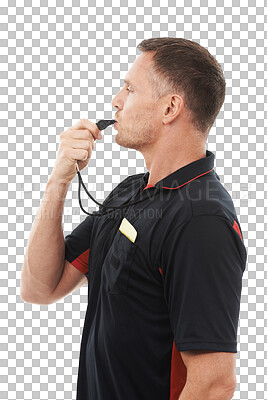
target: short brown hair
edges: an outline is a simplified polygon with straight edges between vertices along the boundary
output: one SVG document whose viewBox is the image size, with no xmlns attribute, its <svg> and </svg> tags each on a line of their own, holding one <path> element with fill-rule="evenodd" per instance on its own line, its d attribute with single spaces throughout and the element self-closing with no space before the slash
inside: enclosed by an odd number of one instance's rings
<svg viewBox="0 0 267 400">
<path fill-rule="evenodd" d="M 210 54 L 208 50 L 196 42 L 183 38 L 163 37 L 147 39 L 138 44 L 137 48 L 143 52 L 155 52 L 152 58 L 152 67 L 150 68 L 148 76 L 155 91 L 153 98 L 157 100 L 173 91 L 180 94 L 183 97 L 189 120 L 196 130 L 206 138 L 225 100 L 225 90 L 226 84 L 223 72 L 221 66 L 215 58 Z"/>
</svg>

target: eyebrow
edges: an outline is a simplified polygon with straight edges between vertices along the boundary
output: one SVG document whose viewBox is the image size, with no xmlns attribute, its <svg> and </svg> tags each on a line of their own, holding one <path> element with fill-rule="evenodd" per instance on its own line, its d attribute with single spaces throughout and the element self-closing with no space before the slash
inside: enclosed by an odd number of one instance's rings
<svg viewBox="0 0 267 400">
<path fill-rule="evenodd" d="M 124 83 L 125 83 L 131 86 L 135 87 L 136 86 L 132 84 L 131 81 L 127 80 L 129 79 L 124 79 Z"/>
</svg>

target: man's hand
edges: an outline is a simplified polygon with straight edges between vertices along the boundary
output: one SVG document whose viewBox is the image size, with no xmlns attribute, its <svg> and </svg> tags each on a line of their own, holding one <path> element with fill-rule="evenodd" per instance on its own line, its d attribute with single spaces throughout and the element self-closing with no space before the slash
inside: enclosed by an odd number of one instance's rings
<svg viewBox="0 0 267 400">
<path fill-rule="evenodd" d="M 93 150 L 95 146 L 95 139 L 102 139 L 101 131 L 98 128 L 96 124 L 86 119 L 81 119 L 79 122 L 60 134 L 60 142 L 56 160 L 50 179 L 60 183 L 63 182 L 67 183 L 71 182 L 77 171 L 75 163 L 78 162 L 79 171 L 86 167 L 90 159 Z"/>
</svg>

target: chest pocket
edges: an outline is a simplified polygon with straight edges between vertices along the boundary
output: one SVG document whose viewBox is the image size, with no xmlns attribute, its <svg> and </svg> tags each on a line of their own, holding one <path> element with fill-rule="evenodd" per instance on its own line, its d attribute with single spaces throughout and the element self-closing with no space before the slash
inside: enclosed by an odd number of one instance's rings
<svg viewBox="0 0 267 400">
<path fill-rule="evenodd" d="M 101 282 L 105 289 L 109 294 L 126 294 L 128 290 L 128 283 L 132 264 L 136 250 L 136 244 L 132 242 L 123 234 L 122 234 L 119 229 L 115 236 L 112 244 L 105 258 L 102 268 Z"/>
</svg>

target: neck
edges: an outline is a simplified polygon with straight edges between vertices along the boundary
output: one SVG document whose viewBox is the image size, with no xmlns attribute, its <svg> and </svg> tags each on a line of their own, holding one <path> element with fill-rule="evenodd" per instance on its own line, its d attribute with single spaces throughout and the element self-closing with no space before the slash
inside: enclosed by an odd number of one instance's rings
<svg viewBox="0 0 267 400">
<path fill-rule="evenodd" d="M 174 151 L 167 151 L 158 153 L 154 153 L 144 154 L 146 166 L 149 172 L 149 176 L 148 185 L 155 185 L 159 181 L 177 170 L 190 163 L 200 159 L 206 157 L 206 150 L 205 145 L 197 147 L 185 148 L 177 149 Z"/>
</svg>

